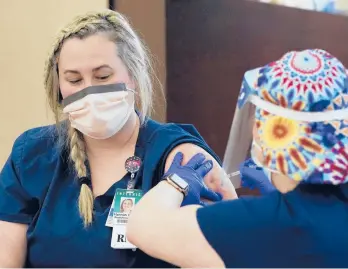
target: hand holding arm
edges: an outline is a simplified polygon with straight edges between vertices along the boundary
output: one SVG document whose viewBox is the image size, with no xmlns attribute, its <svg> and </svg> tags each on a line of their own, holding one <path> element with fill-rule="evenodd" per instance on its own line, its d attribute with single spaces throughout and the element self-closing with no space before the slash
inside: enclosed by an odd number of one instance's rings
<svg viewBox="0 0 348 269">
<path fill-rule="evenodd" d="M 175 155 L 179 152 L 181 152 L 184 154 L 183 159 L 183 163 L 187 163 L 193 156 L 199 153 L 203 154 L 207 160 L 211 160 L 213 163 L 213 167 L 209 173 L 204 177 L 204 182 L 207 187 L 212 190 L 219 193 L 223 195 L 223 200 L 229 200 L 238 199 L 238 197 L 234 187 L 230 179 L 224 170 L 214 158 L 206 151 L 200 147 L 196 145 L 188 143 L 183 143 L 185 144 L 181 144 L 174 148 L 167 158 L 166 163 L 166 172 L 171 165 Z"/>
<path fill-rule="evenodd" d="M 242 186 L 245 187 L 252 189 L 256 189 L 260 191 L 261 194 L 267 194 L 277 189 L 273 186 L 273 185 L 270 180 L 266 175 L 261 167 L 257 167 L 253 161 L 249 159 L 241 164 L 240 167 L 240 174 L 242 182 Z"/>
<path fill-rule="evenodd" d="M 205 157 L 203 154 L 199 153 L 195 155 L 190 159 L 186 165 L 182 166 L 183 156 L 182 152 L 178 152 L 175 156 L 172 163 L 170 167 L 163 177 L 164 178 L 172 174 L 176 174 L 177 175 L 188 183 L 189 189 L 187 196 L 184 199 L 182 205 L 199 204 L 204 205 L 200 198 L 204 198 L 211 201 L 219 201 L 223 198 L 221 195 L 209 190 L 203 181 L 204 177 L 210 172 L 213 167 L 213 162 L 210 160 L 205 162 Z"/>
<path fill-rule="evenodd" d="M 168 170 L 167 175 L 175 173 L 190 185 L 186 197 L 181 192 L 164 180 L 144 195 L 144 196 L 135 207 L 130 216 L 127 226 L 127 239 L 146 253 L 153 257 L 158 258 L 182 267 L 223 267 L 223 262 L 206 240 L 199 227 L 196 217 L 196 210 L 201 206 L 201 196 L 214 201 L 221 200 L 221 196 L 208 189 L 203 182 L 203 178 L 212 168 L 212 163 L 209 161 L 205 161 L 205 157 L 200 154 L 195 155 L 185 166 L 181 165 L 182 157 L 182 153 L 177 153 L 174 158 L 172 164 Z M 183 207 L 180 205 L 188 205 Z"/>
</svg>

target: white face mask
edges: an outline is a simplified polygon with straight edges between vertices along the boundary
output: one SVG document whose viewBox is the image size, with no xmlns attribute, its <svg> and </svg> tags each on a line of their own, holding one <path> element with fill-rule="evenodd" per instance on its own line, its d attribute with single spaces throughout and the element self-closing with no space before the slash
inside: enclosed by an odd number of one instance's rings
<svg viewBox="0 0 348 269">
<path fill-rule="evenodd" d="M 71 126 L 83 133 L 83 134 L 95 139 L 105 139 L 109 138 L 118 132 L 125 125 L 134 109 L 134 92 L 126 88 L 125 84 L 119 84 L 92 86 L 84 89 L 64 99 L 63 104 L 64 108 L 62 112 L 67 114 L 71 123 Z"/>
<path fill-rule="evenodd" d="M 274 173 L 280 173 L 277 171 L 273 170 L 266 167 L 259 161 L 255 152 L 255 149 L 260 150 L 258 151 L 262 152 L 262 149 L 260 145 L 254 140 L 252 142 L 251 154 L 251 158 L 255 164 L 263 169 L 263 171 L 269 180 L 270 182 L 271 180 L 271 174 Z"/>
</svg>

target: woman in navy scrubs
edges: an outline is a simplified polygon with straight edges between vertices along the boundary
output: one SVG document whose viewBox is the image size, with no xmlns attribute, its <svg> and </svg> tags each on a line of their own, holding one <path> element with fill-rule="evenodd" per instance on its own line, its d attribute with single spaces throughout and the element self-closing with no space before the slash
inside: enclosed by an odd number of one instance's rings
<svg viewBox="0 0 348 269">
<path fill-rule="evenodd" d="M 172 265 L 148 256 L 139 250 L 111 248 L 112 228 L 106 226 L 108 212 L 116 209 L 110 208 L 116 189 L 140 189 L 145 192 L 157 184 L 161 176 L 177 151 L 183 151 L 187 159 L 199 152 L 213 160 L 215 169 L 207 181 L 212 190 L 222 192 L 225 200 L 236 197 L 234 189 L 229 180 L 221 177 L 221 168 L 217 157 L 191 125 L 160 124 L 148 118 L 152 102 L 152 68 L 145 48 L 125 18 L 118 13 L 109 10 L 104 12 L 94 12 L 78 17 L 60 31 L 50 52 L 45 71 L 45 86 L 49 103 L 57 119 L 57 125 L 35 128 L 27 131 L 16 139 L 11 153 L 0 175 L 0 267 L 168 267 Z M 222 198 L 210 197 L 211 201 Z"/>
<path fill-rule="evenodd" d="M 208 175 L 213 164 L 198 154 L 185 165 L 181 163 L 182 153 L 176 156 L 172 165 L 159 184 L 144 196 L 134 209 L 128 223 L 127 234 L 130 241 L 151 256 L 168 261 L 181 267 L 248 267 L 348 267 L 348 108 L 348 78 L 346 70 L 341 62 L 323 50 L 290 51 L 280 59 L 260 68 L 245 73 L 241 92 L 238 100 L 239 114 L 254 108 L 253 127 L 253 141 L 251 151 L 252 159 L 259 167 L 249 166 L 249 161 L 245 162 L 240 170 L 242 180 L 246 180 L 248 184 L 268 191 L 259 197 L 247 197 L 229 201 L 224 201 L 204 207 L 197 205 L 179 207 L 183 203 L 197 204 L 202 194 L 206 194 L 207 188 L 203 182 L 204 175 Z M 269 182 L 273 183 L 274 191 L 269 188 Z"/>
</svg>

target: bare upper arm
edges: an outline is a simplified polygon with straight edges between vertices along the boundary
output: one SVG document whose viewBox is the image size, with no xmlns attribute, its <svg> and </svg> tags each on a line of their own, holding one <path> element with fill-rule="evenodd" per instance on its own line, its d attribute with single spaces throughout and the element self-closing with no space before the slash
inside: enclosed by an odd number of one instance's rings
<svg viewBox="0 0 348 269">
<path fill-rule="evenodd" d="M 206 239 L 199 226 L 196 215 L 197 210 L 199 206 L 193 205 L 179 208 L 182 199 L 182 195 L 170 185 L 165 182 L 161 182 L 147 193 L 136 206 L 130 217 L 127 228 L 127 239 L 151 256 L 161 259 L 179 266 L 188 268 L 197 267 L 224 267 L 223 261 Z M 223 194 L 225 199 L 232 199 L 237 198 L 234 187 L 228 178 L 222 178 L 222 169 L 215 159 L 203 149 L 198 146 L 191 144 L 181 144 L 172 150 L 166 159 L 165 172 L 169 169 L 175 155 L 178 151 L 182 152 L 184 157 L 183 164 L 187 162 L 191 157 L 197 153 L 202 153 L 206 155 L 208 159 L 213 160 L 214 167 L 205 178 L 208 187 Z"/>
<path fill-rule="evenodd" d="M 10 222 L 0 221 L 0 268 L 4 268 L 23 267 L 25 262 L 26 256 L 27 243 L 26 234 L 29 225 L 24 224 L 12 223 Z"/>
<path fill-rule="evenodd" d="M 166 171 L 168 170 L 174 158 L 175 154 L 179 151 L 183 153 L 184 158 L 183 160 L 183 164 L 187 163 L 191 157 L 198 153 L 203 153 L 206 157 L 208 159 L 213 161 L 213 169 L 207 174 L 205 178 L 205 182 L 208 187 L 214 191 L 222 194 L 224 200 L 237 199 L 238 197 L 236 193 L 235 188 L 223 169 L 213 157 L 207 152 L 202 148 L 196 145 L 188 143 L 184 143 L 179 145 L 172 150 L 166 159 L 165 170 Z"/>
</svg>

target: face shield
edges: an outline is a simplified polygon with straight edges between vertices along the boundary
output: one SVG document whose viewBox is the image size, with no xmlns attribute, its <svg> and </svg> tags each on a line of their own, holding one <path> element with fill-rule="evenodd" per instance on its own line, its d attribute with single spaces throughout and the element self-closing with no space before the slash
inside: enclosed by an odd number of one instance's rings
<svg viewBox="0 0 348 269">
<path fill-rule="evenodd" d="M 240 180 L 238 172 L 240 164 L 246 160 L 250 153 L 250 147 L 255 152 L 254 156 L 264 169 L 285 175 L 293 180 L 319 184 L 340 184 L 348 182 L 348 80 L 346 70 L 341 62 L 328 53 L 322 50 L 290 51 L 280 59 L 265 66 L 246 72 L 244 76 L 225 154 L 223 166 L 230 177 L 235 187 L 240 187 Z M 258 145 L 256 149 L 253 145 Z"/>
</svg>

